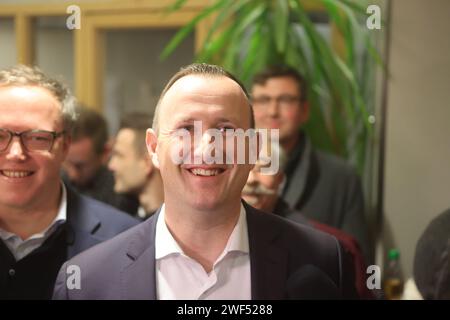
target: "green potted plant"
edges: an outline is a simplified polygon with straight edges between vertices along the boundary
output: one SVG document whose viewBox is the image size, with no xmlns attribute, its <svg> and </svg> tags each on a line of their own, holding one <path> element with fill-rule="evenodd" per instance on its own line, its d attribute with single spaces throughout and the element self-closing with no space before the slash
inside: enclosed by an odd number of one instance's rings
<svg viewBox="0 0 450 320">
<path fill-rule="evenodd" d="M 356 165 L 360 173 L 364 172 L 373 134 L 374 92 L 374 68 L 382 63 L 373 43 L 373 32 L 364 27 L 367 18 L 366 7 L 362 1 L 338 0 L 313 0 L 307 1 L 319 7 L 328 20 L 340 33 L 344 50 L 340 53 L 317 29 L 304 5 L 304 0 L 214 0 L 187 25 L 180 30 L 166 47 L 161 56 L 163 58 L 171 54 L 185 37 L 194 30 L 195 25 L 207 17 L 214 17 L 212 24 L 206 39 L 196 57 L 196 61 L 220 64 L 240 78 L 247 86 L 254 74 L 269 65 L 284 63 L 297 68 L 305 77 L 309 84 L 309 98 L 311 106 L 311 118 L 305 129 L 315 145 L 346 158 Z M 186 4 L 187 0 L 179 0 L 168 8 L 169 12 L 177 10 Z"/>
</svg>

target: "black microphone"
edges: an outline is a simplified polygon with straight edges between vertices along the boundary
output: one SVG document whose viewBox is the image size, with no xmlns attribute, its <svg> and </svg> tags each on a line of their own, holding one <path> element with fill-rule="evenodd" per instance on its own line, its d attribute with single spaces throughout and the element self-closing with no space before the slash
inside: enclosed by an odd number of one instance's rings
<svg viewBox="0 0 450 320">
<path fill-rule="evenodd" d="M 312 265 L 305 265 L 291 275 L 287 281 L 287 298 L 291 300 L 339 300 L 343 298 L 340 291 L 335 284 L 323 271 Z"/>
</svg>

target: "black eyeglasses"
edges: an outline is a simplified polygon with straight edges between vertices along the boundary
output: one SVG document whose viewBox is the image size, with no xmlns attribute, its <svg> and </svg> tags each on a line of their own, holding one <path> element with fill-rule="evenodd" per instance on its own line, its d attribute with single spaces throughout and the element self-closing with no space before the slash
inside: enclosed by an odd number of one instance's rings
<svg viewBox="0 0 450 320">
<path fill-rule="evenodd" d="M 41 130 L 32 130 L 20 132 L 14 132 L 7 129 L 0 129 L 0 152 L 7 150 L 12 140 L 15 136 L 19 137 L 22 145 L 28 152 L 35 151 L 51 151 L 55 140 L 56 139 L 64 134 L 65 132 L 64 130 L 60 132 L 49 131 Z"/>
<path fill-rule="evenodd" d="M 265 95 L 255 97 L 254 96 L 252 100 L 254 108 L 255 107 L 268 107 L 271 103 L 273 100 L 277 103 L 276 104 L 283 108 L 288 108 L 294 106 L 302 99 L 298 96 L 291 95 L 285 94 L 275 97 L 273 97 Z"/>
</svg>

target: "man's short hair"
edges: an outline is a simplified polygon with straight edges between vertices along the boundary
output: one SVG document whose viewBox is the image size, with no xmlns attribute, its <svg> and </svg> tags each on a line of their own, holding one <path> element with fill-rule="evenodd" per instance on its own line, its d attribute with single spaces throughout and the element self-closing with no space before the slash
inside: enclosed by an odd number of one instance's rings
<svg viewBox="0 0 450 320">
<path fill-rule="evenodd" d="M 291 78 L 297 82 L 300 96 L 300 101 L 303 102 L 307 101 L 307 84 L 305 79 L 303 75 L 295 69 L 291 67 L 284 65 L 274 65 L 269 67 L 261 72 L 256 74 L 253 78 L 252 85 L 265 85 L 268 80 L 274 78 L 287 77 Z"/>
<path fill-rule="evenodd" d="M 62 82 L 50 77 L 45 74 L 37 67 L 31 67 L 23 65 L 18 65 L 8 69 L 0 70 L 0 87 L 15 86 L 37 86 L 49 90 L 60 103 L 64 128 L 67 133 L 70 133 L 77 118 L 77 114 L 75 110 L 76 99 L 71 93 L 67 86 Z"/>
<path fill-rule="evenodd" d="M 159 120 L 160 106 L 163 99 L 168 90 L 172 87 L 175 82 L 183 77 L 190 75 L 202 75 L 206 76 L 215 77 L 223 76 L 229 78 L 238 84 L 243 91 L 246 97 L 249 104 L 250 118 L 250 128 L 255 128 L 255 123 L 254 118 L 253 109 L 251 105 L 249 95 L 245 87 L 241 81 L 240 81 L 233 75 L 220 66 L 203 63 L 195 63 L 180 69 L 169 81 L 163 90 L 161 94 L 155 110 L 153 122 L 153 128 L 156 133 L 158 133 L 159 127 Z"/>
<path fill-rule="evenodd" d="M 415 252 L 413 273 L 416 285 L 424 299 L 450 299 L 450 208 L 431 221 L 417 243 Z"/>
<path fill-rule="evenodd" d="M 152 124 L 152 120 L 153 116 L 150 114 L 142 112 L 131 112 L 124 115 L 121 120 L 119 129 L 129 129 L 135 131 L 134 144 L 135 151 L 137 155 L 142 156 L 146 154 L 147 150 L 145 141 L 146 133 L 147 129 L 151 128 Z"/>
<path fill-rule="evenodd" d="M 106 121 L 103 116 L 94 110 L 90 108 L 80 104 L 76 105 L 76 111 L 78 115 L 78 119 L 75 123 L 73 127 L 73 133 L 72 138 L 74 142 L 78 141 L 84 138 L 88 138 L 92 140 L 94 151 L 97 155 L 102 154 L 105 149 L 105 146 L 108 140 L 108 129 Z"/>
</svg>

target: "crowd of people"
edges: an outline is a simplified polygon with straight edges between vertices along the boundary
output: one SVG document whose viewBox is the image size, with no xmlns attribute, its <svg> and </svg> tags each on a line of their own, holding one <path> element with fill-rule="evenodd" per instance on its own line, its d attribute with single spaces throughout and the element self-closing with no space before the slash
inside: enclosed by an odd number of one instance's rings
<svg viewBox="0 0 450 320">
<path fill-rule="evenodd" d="M 342 159 L 315 149 L 303 128 L 309 117 L 308 89 L 305 79 L 293 68 L 286 66 L 270 67 L 255 76 L 249 92 L 239 80 L 218 65 L 193 64 L 183 68 L 172 77 L 164 89 L 154 111 L 125 113 L 115 137 L 108 137 L 107 124 L 102 115 L 91 108 L 79 104 L 65 86 L 35 67 L 19 66 L 0 71 L 0 257 L 0 299 L 354 299 L 375 297 L 366 286 L 366 265 L 373 263 L 373 243 L 366 220 L 361 182 L 355 170 Z M 257 149 L 279 160 L 278 171 L 268 174 L 262 171 L 271 164 L 259 159 L 252 163 L 249 136 L 240 141 L 236 132 L 256 129 Z M 448 243 L 444 244 L 446 269 L 442 269 L 438 289 L 430 289 L 427 278 L 417 275 L 418 288 L 427 287 L 425 297 L 448 297 Z M 80 287 L 67 285 L 72 265 L 80 269 Z M 277 130 L 277 139 L 264 141 L 258 130 Z M 240 164 L 234 151 L 243 149 L 245 161 Z M 211 149 L 211 142 L 218 140 L 218 134 L 224 142 Z M 186 136 L 193 142 L 188 149 L 183 141 Z M 202 123 L 202 133 L 194 132 L 198 122 Z M 420 250 L 428 253 L 425 243 Z"/>
</svg>

